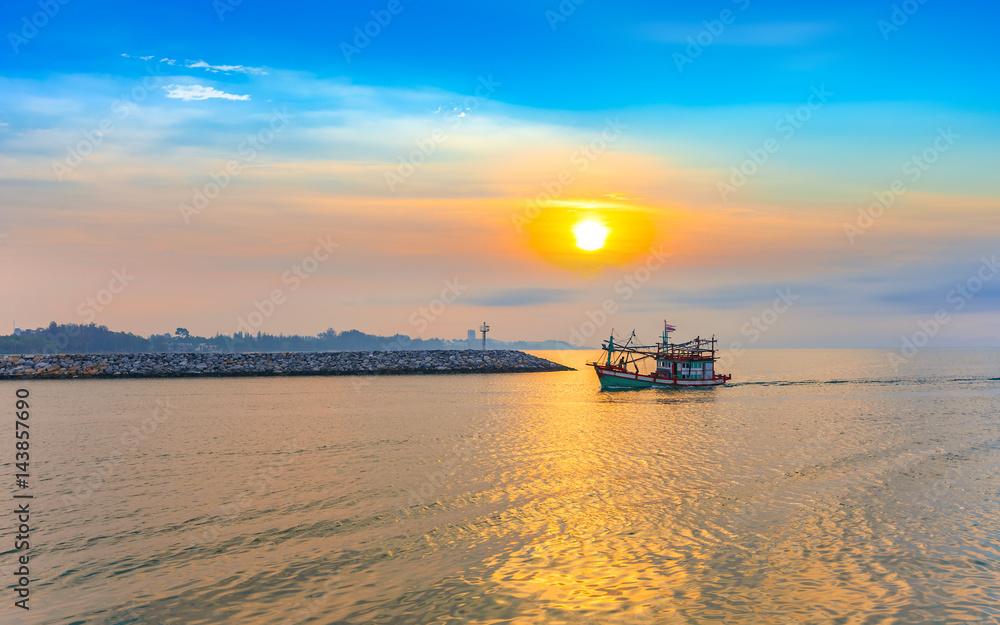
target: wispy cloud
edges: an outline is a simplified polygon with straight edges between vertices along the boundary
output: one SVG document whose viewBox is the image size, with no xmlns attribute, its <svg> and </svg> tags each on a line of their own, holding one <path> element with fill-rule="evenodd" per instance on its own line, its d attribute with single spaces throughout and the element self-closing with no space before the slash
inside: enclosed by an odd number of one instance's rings
<svg viewBox="0 0 1000 625">
<path fill-rule="evenodd" d="M 180 99 L 184 101 L 193 101 L 211 99 L 216 98 L 221 99 L 245 101 L 250 100 L 250 95 L 238 95 L 226 93 L 211 87 L 207 87 L 200 85 L 183 85 L 171 84 L 163 87 L 167 92 L 166 96 L 169 98 Z"/>
<path fill-rule="evenodd" d="M 197 61 L 186 61 L 186 67 L 191 68 L 200 68 L 213 73 L 241 73 L 253 75 L 267 75 L 267 71 L 262 68 L 242 65 L 211 65 L 201 59 Z"/>
<path fill-rule="evenodd" d="M 833 30 L 833 25 L 823 22 L 771 22 L 752 24 L 731 24 L 714 41 L 714 45 L 745 46 L 791 46 L 805 44 Z M 705 28 L 703 24 L 671 22 L 662 22 L 648 25 L 642 29 L 644 35 L 650 40 L 673 44 L 686 44 Z"/>
<path fill-rule="evenodd" d="M 182 66 L 193 69 L 203 69 L 208 72 L 229 74 L 234 73 L 240 73 L 250 75 L 267 75 L 268 73 L 264 68 L 242 65 L 212 65 L 203 60 L 191 61 L 193 60 L 185 60 Z M 156 58 L 152 55 L 144 56 L 135 56 L 125 53 L 120 53 L 123 58 L 135 58 L 147 61 Z M 159 59 L 159 63 L 165 63 L 169 65 L 178 65 L 177 60 L 166 57 Z"/>
<path fill-rule="evenodd" d="M 559 303 L 573 301 L 578 294 L 574 291 L 566 289 L 533 288 L 507 289 L 496 290 L 490 293 L 475 297 L 466 297 L 466 303 L 487 307 L 502 307 L 538 305 L 552 303 Z"/>
</svg>

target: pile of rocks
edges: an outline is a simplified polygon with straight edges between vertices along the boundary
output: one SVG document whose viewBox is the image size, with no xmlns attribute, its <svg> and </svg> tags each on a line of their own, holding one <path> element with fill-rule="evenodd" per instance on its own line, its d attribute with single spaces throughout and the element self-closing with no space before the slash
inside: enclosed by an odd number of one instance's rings
<svg viewBox="0 0 1000 625">
<path fill-rule="evenodd" d="M 130 378 L 303 375 L 350 375 L 496 373 L 552 371 L 567 371 L 571 368 L 515 350 L 429 350 L 422 351 L 324 352 L 244 353 L 221 353 L 217 352 L 61 355 L 22 355 L 0 356 L 0 379 Z"/>
</svg>

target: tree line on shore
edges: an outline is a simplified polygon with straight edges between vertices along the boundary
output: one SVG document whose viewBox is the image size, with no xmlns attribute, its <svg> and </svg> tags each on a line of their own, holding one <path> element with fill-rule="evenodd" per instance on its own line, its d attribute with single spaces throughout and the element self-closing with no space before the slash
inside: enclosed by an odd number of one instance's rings
<svg viewBox="0 0 1000 625">
<path fill-rule="evenodd" d="M 33 330 L 18 330 L 13 334 L 0 337 L 0 354 L 113 353 L 193 352 L 198 351 L 243 352 L 316 351 L 366 351 L 463 349 L 482 347 L 480 341 L 411 338 L 402 334 L 386 337 L 368 334 L 357 330 L 337 332 L 331 328 L 315 336 L 311 336 L 237 332 L 232 335 L 217 334 L 211 338 L 192 335 L 184 328 L 178 327 L 173 333 L 155 334 L 145 337 L 130 333 L 113 331 L 102 325 L 88 324 L 58 324 L 53 321 L 46 327 Z M 506 342 L 489 339 L 487 345 L 491 349 L 575 349 L 572 345 L 559 341 L 529 342 Z"/>
</svg>

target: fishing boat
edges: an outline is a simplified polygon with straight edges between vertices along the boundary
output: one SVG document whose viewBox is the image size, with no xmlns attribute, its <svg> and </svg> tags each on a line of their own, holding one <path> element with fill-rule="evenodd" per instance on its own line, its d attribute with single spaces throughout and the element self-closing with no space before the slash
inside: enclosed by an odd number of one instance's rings
<svg viewBox="0 0 1000 625">
<path fill-rule="evenodd" d="M 664 330 L 661 342 L 649 346 L 634 344 L 635 338 L 634 330 L 626 343 L 615 344 L 614 331 L 602 348 L 608 355 L 599 362 L 587 363 L 594 367 L 603 388 L 622 389 L 673 387 L 712 387 L 724 385 L 732 376 L 715 372 L 716 352 L 716 338 L 704 339 L 700 337 L 683 343 L 671 343 L 668 336 L 677 329 L 664 321 Z M 656 366 L 653 371 L 646 373 L 640 372 L 639 363 L 649 359 L 655 360 Z"/>
</svg>

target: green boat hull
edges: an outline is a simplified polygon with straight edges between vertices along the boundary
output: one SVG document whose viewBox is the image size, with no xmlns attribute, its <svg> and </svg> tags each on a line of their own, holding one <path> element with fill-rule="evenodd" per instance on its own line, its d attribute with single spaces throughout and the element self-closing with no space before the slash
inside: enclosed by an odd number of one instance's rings
<svg viewBox="0 0 1000 625">
<path fill-rule="evenodd" d="M 621 371 L 611 371 L 595 363 L 590 363 L 595 367 L 602 389 L 635 389 L 658 388 L 709 388 L 723 385 L 729 380 L 729 376 L 714 376 L 710 379 L 685 378 L 679 379 L 655 375 L 637 374 Z"/>
<path fill-rule="evenodd" d="M 598 376 L 602 388 L 611 389 L 634 389 L 651 388 L 654 384 L 650 381 L 648 381 L 617 377 L 609 375 L 604 375 L 599 372 Z"/>
</svg>

